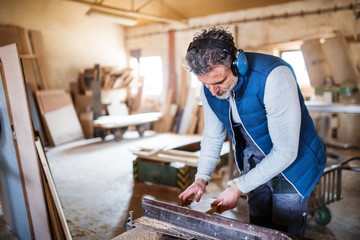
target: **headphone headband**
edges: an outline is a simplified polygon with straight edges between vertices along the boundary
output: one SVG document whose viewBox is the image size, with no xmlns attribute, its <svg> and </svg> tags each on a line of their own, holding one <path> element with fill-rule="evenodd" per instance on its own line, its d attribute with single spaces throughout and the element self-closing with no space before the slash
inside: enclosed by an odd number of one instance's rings
<svg viewBox="0 0 360 240">
<path fill-rule="evenodd" d="M 232 58 L 231 69 L 234 75 L 237 76 L 241 76 L 246 74 L 248 67 L 248 63 L 245 55 L 243 51 L 241 50 L 236 49 L 236 48 L 233 44 L 217 39 L 208 38 L 204 38 L 202 39 L 198 39 L 190 43 L 188 48 L 187 51 L 188 52 L 193 49 L 211 49 L 215 48 L 220 49 L 231 56 Z"/>
<path fill-rule="evenodd" d="M 237 49 L 231 44 L 225 42 L 221 40 L 209 38 L 206 38 L 202 39 L 198 39 L 190 43 L 188 48 L 187 51 L 189 51 L 193 49 L 201 49 L 216 48 L 221 49 L 234 57 L 236 57 L 236 55 Z"/>
</svg>

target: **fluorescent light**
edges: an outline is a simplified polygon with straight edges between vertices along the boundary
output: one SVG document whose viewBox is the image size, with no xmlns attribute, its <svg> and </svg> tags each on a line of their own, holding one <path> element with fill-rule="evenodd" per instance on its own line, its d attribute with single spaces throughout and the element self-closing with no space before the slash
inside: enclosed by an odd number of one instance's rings
<svg viewBox="0 0 360 240">
<path fill-rule="evenodd" d="M 133 26 L 137 24 L 137 20 L 133 18 L 128 17 L 115 14 L 101 11 L 93 9 L 90 9 L 86 14 L 89 16 L 110 21 L 123 25 L 129 26 Z"/>
</svg>

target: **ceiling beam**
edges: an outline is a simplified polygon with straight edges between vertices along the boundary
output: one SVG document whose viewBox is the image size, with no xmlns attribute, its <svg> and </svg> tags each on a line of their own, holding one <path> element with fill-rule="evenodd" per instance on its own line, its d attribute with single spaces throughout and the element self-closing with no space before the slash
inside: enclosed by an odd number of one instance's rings
<svg viewBox="0 0 360 240">
<path fill-rule="evenodd" d="M 83 0 L 65 0 L 68 1 L 75 2 L 85 4 L 94 8 L 102 9 L 103 10 L 110 10 L 115 11 L 120 14 L 130 17 L 145 19 L 157 22 L 173 24 L 176 24 L 187 25 L 187 20 L 185 19 L 181 20 L 168 18 L 151 15 L 141 13 L 133 11 L 130 11 L 118 8 L 90 2 Z"/>
<path fill-rule="evenodd" d="M 138 12 L 147 5 L 153 1 L 154 0 L 149 0 L 141 6 L 134 11 L 137 12 Z"/>
</svg>

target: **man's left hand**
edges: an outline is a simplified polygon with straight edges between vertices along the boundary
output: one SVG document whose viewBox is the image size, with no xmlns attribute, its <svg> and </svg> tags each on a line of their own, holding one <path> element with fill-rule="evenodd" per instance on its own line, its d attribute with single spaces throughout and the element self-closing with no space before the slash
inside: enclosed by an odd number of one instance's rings
<svg viewBox="0 0 360 240">
<path fill-rule="evenodd" d="M 218 197 L 211 205 L 214 206 L 220 205 L 217 211 L 219 213 L 221 213 L 227 210 L 232 209 L 236 207 L 239 199 L 242 194 L 242 193 L 239 189 L 235 183 L 234 185 L 227 189 L 222 192 Z"/>
</svg>

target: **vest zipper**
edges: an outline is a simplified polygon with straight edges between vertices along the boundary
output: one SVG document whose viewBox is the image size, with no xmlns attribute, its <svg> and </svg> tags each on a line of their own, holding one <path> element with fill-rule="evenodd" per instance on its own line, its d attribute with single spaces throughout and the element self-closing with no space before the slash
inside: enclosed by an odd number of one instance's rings
<svg viewBox="0 0 360 240">
<path fill-rule="evenodd" d="M 243 171 L 241 169 L 238 164 L 238 161 L 236 159 L 236 150 L 237 152 L 236 148 L 237 150 L 236 146 L 235 133 L 232 126 L 231 117 L 231 105 L 230 100 L 228 97 L 229 105 L 229 119 L 232 132 L 232 134 L 234 137 L 234 142 L 233 140 L 234 148 L 234 152 L 235 162 L 237 166 L 237 167 L 241 174 L 242 174 Z"/>
<path fill-rule="evenodd" d="M 243 128 L 252 141 L 255 145 L 261 152 L 264 156 L 265 158 L 266 154 L 263 151 L 257 144 L 249 133 L 246 129 L 240 116 L 238 112 L 238 111 L 235 100 L 235 92 L 233 92 L 233 104 L 236 104 L 234 105 L 238 116 L 239 116 L 240 122 Z M 230 106 L 230 111 L 231 109 L 231 104 Z M 231 127 L 232 129 L 232 125 L 231 123 Z"/>
</svg>

